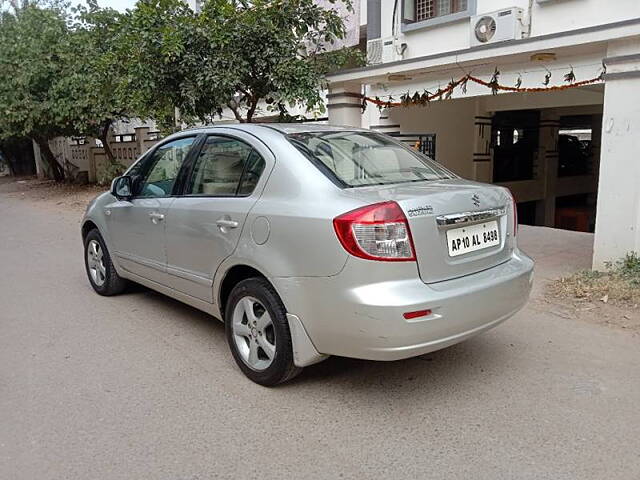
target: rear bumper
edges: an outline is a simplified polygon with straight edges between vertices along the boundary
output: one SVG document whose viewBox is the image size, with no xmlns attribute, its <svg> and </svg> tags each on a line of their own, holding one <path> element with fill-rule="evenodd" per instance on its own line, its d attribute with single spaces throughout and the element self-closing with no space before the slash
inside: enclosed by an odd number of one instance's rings
<svg viewBox="0 0 640 480">
<path fill-rule="evenodd" d="M 517 250 L 508 261 L 487 270 L 456 279 L 426 285 L 420 280 L 416 271 L 414 275 L 406 275 L 416 266 L 409 264 L 385 265 L 392 279 L 376 279 L 372 263 L 358 260 L 335 277 L 311 278 L 280 278 L 272 279 L 289 312 L 298 315 L 318 353 L 374 360 L 396 360 L 419 355 L 450 346 L 494 327 L 514 314 L 525 305 L 531 289 L 533 278 L 533 260 Z M 405 320 L 402 313 L 430 309 L 431 315 L 410 320 Z M 371 282 L 363 284 L 362 279 Z"/>
</svg>

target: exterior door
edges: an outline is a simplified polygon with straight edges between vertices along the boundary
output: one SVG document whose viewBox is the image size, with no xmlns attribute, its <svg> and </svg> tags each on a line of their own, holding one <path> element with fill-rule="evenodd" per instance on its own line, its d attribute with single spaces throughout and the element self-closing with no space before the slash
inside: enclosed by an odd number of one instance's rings
<svg viewBox="0 0 640 480">
<path fill-rule="evenodd" d="M 107 206 L 108 214 L 109 232 L 115 255 L 124 269 L 158 283 L 166 284 L 165 220 L 169 206 L 174 200 L 172 193 L 178 175 L 196 137 L 192 136 L 171 141 L 156 148 L 140 165 L 136 165 L 129 174 L 138 174 L 143 178 L 136 190 L 135 196 L 129 201 L 118 201 Z"/>
<path fill-rule="evenodd" d="M 232 254 L 238 242 L 248 213 L 256 201 L 264 184 L 263 173 L 267 165 L 265 158 L 271 154 L 263 145 L 252 145 L 247 139 L 216 134 L 208 136 L 197 156 L 193 155 L 193 164 L 182 195 L 178 196 L 169 208 L 166 221 L 167 251 L 167 267 L 172 288 L 213 304 L 213 280 L 216 270 L 223 260 Z M 268 158 L 269 166 L 273 165 L 272 159 Z"/>
</svg>

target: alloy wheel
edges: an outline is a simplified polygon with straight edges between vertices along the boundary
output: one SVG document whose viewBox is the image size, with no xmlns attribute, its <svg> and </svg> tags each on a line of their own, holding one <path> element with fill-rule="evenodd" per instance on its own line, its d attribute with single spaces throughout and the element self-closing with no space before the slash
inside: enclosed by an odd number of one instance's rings
<svg viewBox="0 0 640 480">
<path fill-rule="evenodd" d="M 232 326 L 233 338 L 237 349 L 244 363 L 252 369 L 258 371 L 262 371 L 269 367 L 275 358 L 276 348 L 275 332 L 271 317 L 262 303 L 255 298 L 246 295 L 235 306 L 232 318 Z"/>
<path fill-rule="evenodd" d="M 90 275 L 92 280 L 96 286 L 100 287 L 105 283 L 106 277 L 106 270 L 104 264 L 103 251 L 99 243 L 95 240 L 91 240 L 87 247 L 87 263 Z"/>
</svg>

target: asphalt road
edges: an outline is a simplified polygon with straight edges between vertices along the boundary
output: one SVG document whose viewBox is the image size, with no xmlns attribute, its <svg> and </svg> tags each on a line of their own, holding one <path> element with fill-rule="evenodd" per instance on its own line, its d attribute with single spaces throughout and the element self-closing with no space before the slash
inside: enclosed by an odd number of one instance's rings
<svg viewBox="0 0 640 480">
<path fill-rule="evenodd" d="M 221 324 L 205 314 L 140 287 L 114 299 L 94 295 L 84 275 L 78 212 L 61 212 L 25 200 L 0 198 L 0 479 L 118 479 L 303 478 L 570 479 L 640 479 L 640 341 L 625 332 L 551 315 L 535 302 L 499 328 L 452 348 L 407 361 L 380 363 L 334 358 L 308 369 L 294 381 L 273 390 L 260 387 L 245 379 L 233 362 L 226 345 Z M 538 259 L 538 280 L 587 262 L 590 236 L 551 236 L 548 230 L 523 229 L 519 239 Z"/>
</svg>

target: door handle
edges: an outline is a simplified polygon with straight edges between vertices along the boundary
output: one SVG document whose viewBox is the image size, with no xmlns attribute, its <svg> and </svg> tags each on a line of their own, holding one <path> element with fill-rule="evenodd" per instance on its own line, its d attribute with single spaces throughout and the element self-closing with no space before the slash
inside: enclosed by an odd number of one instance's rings
<svg viewBox="0 0 640 480">
<path fill-rule="evenodd" d="M 226 227 L 226 229 L 231 229 L 236 228 L 239 226 L 239 222 L 228 219 L 222 218 L 216 221 L 216 225 L 222 229 L 223 231 Z"/>
<path fill-rule="evenodd" d="M 156 224 L 159 222 L 164 220 L 164 214 L 161 214 L 156 212 L 152 212 L 148 214 L 150 218 L 153 223 Z"/>
</svg>

